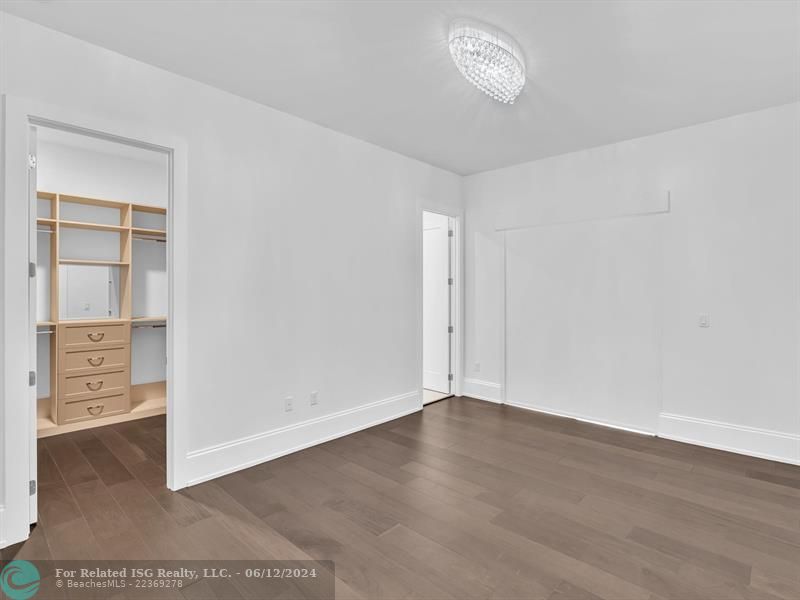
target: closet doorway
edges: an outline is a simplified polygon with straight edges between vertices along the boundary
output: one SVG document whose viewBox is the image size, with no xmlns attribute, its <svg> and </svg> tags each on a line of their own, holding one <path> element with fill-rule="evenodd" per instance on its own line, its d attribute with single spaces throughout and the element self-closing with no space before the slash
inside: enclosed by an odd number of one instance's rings
<svg viewBox="0 0 800 600">
<path fill-rule="evenodd" d="M 30 326 L 35 330 L 32 361 L 36 366 L 32 389 L 36 428 L 31 463 L 32 482 L 38 480 L 37 463 L 61 467 L 64 461 L 84 460 L 96 470 L 95 462 L 119 462 L 118 450 L 139 452 L 154 470 L 163 469 L 166 484 L 167 454 L 167 334 L 169 306 L 168 254 L 167 250 L 170 189 L 170 156 L 166 153 L 41 124 L 31 124 L 29 133 L 30 155 L 29 188 L 31 231 L 29 253 L 31 268 L 29 295 Z M 83 445 L 58 438 L 61 434 L 83 431 Z M 31 523 L 37 520 L 36 494 L 31 498 Z"/>
<path fill-rule="evenodd" d="M 186 141 L 158 125 L 95 114 L 73 106 L 64 106 L 11 95 L 2 96 L 4 177 L 0 181 L 0 243 L 3 293 L 0 297 L 0 335 L 5 352 L 0 353 L 0 432 L 6 452 L 0 454 L 0 489 L 3 493 L 0 521 L 0 540 L 7 546 L 29 538 L 31 523 L 37 521 L 38 488 L 37 451 L 60 437 L 37 437 L 39 415 L 57 425 L 61 416 L 77 424 L 73 408 L 83 408 L 91 418 L 121 418 L 130 406 L 132 387 L 140 384 L 137 333 L 131 334 L 134 317 L 166 317 L 165 327 L 159 329 L 166 337 L 166 414 L 149 418 L 166 420 L 157 452 L 166 455 L 165 483 L 171 491 L 185 487 L 192 476 L 187 451 L 187 359 L 188 169 Z M 41 136 L 45 144 L 58 141 L 46 139 L 52 133 L 71 133 L 80 150 L 92 151 L 81 143 L 113 142 L 118 151 L 107 153 L 105 165 L 127 160 L 126 151 L 135 149 L 153 152 L 166 158 L 166 208 L 138 198 L 112 196 L 113 190 L 44 189 L 47 157 L 36 150 Z M 134 306 L 140 306 L 135 288 L 138 268 L 144 265 L 132 237 L 147 233 L 165 236 L 167 301 L 167 315 L 134 314 Z M 69 287 L 84 286 L 85 299 L 68 304 L 73 292 L 61 292 L 55 273 L 63 266 L 101 266 L 105 279 L 92 272 L 69 274 Z M 74 380 L 81 357 L 87 368 L 112 366 L 113 378 Z M 68 353 L 86 351 L 75 344 L 90 343 L 117 351 L 112 355 L 90 353 L 59 362 Z M 144 206 L 161 212 L 163 226 L 139 222 Z M 58 456 L 87 459 L 93 448 L 74 448 Z M 63 168 L 64 184 L 76 184 L 77 163 Z M 99 182 L 109 186 L 123 181 L 98 168 Z M 80 244 L 80 234 L 104 234 L 93 246 Z M 100 402 L 73 405 L 106 393 L 115 399 L 95 408 Z M 70 253 L 61 254 L 52 240 L 63 241 Z M 70 433 L 83 439 L 100 428 Z M 43 259 L 59 269 L 42 270 L 39 245 Z M 82 329 L 75 312 L 86 318 L 88 331 Z M 41 477 L 57 472 L 51 463 Z M 116 233 L 116 245 L 104 235 Z M 108 426 L 115 427 L 138 422 L 134 420 Z M 44 377 L 50 389 L 39 389 Z M 59 408 L 71 404 L 59 416 Z M 40 328 L 55 332 L 39 334 Z M 69 211 L 61 215 L 62 204 Z M 39 227 L 52 233 L 38 233 Z"/>
<path fill-rule="evenodd" d="M 442 214 L 423 211 L 422 233 L 423 281 L 422 287 L 423 305 L 423 404 L 428 404 L 450 396 L 454 393 L 454 376 L 453 372 L 455 324 L 454 320 L 455 284 L 454 261 L 455 257 L 455 219 Z"/>
</svg>

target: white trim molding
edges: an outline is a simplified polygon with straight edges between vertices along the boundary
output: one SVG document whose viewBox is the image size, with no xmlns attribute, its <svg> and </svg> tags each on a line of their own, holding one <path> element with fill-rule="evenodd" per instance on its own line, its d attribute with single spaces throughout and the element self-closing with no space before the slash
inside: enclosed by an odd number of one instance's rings
<svg viewBox="0 0 800 600">
<path fill-rule="evenodd" d="M 573 413 L 555 410 L 545 407 L 523 404 L 506 400 L 507 405 L 535 412 L 538 412 L 555 416 L 573 419 L 579 421 L 591 424 L 648 436 L 653 437 L 657 433 L 638 428 L 622 423 L 603 421 Z"/>
<path fill-rule="evenodd" d="M 464 378 L 463 381 L 462 395 L 480 400 L 496 403 L 503 403 L 502 385 L 500 383 L 468 378 Z"/>
<path fill-rule="evenodd" d="M 422 396 L 420 389 L 309 420 L 187 453 L 187 485 L 194 485 L 302 450 L 418 411 L 422 409 Z"/>
<path fill-rule="evenodd" d="M 668 413 L 660 413 L 658 424 L 658 436 L 663 438 L 745 455 L 793 464 L 800 464 L 800 435 L 793 434 Z"/>
</svg>

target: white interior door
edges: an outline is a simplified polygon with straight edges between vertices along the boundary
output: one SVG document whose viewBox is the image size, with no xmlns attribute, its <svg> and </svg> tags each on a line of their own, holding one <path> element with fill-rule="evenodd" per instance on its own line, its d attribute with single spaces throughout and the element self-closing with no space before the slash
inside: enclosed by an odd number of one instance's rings
<svg viewBox="0 0 800 600">
<path fill-rule="evenodd" d="M 449 230 L 449 217 L 424 211 L 423 216 L 423 388 L 444 393 L 450 393 L 450 301 L 451 256 Z"/>
<path fill-rule="evenodd" d="M 37 373 L 37 329 L 36 325 L 38 320 L 37 283 L 37 276 L 29 277 L 28 297 L 29 355 L 30 371 L 36 374 L 28 389 L 28 393 L 29 465 L 30 476 L 29 481 L 33 483 L 29 490 L 29 523 L 35 523 L 38 519 L 38 513 L 37 509 L 38 497 L 36 484 L 38 479 L 36 423 L 37 425 L 37 385 L 39 373 Z M 29 231 L 28 235 L 29 261 L 32 275 L 36 273 L 38 249 L 37 216 L 37 171 L 36 167 L 37 145 L 36 127 L 30 126 L 29 131 L 28 205 L 28 215 Z"/>
</svg>

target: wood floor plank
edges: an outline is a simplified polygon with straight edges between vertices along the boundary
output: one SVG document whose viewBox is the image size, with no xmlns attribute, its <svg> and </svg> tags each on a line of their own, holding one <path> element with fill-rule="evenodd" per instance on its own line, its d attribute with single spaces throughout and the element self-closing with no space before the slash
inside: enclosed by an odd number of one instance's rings
<svg viewBox="0 0 800 600">
<path fill-rule="evenodd" d="M 492 590 L 484 584 L 489 576 L 485 567 L 479 568 L 457 553 L 403 525 L 399 524 L 378 536 L 382 542 L 387 543 L 403 551 L 423 564 L 417 570 L 426 569 L 429 578 L 441 579 L 440 585 L 445 587 L 455 598 L 489 598 Z M 542 587 L 535 595 L 543 597 L 546 590 Z M 532 594 L 535 590 L 528 589 Z"/>
<path fill-rule="evenodd" d="M 581 506 L 589 512 L 593 512 L 612 521 L 629 524 L 629 531 L 634 525 L 652 530 L 665 535 L 678 536 L 704 548 L 745 564 L 756 566 L 768 565 L 771 572 L 793 577 L 796 572 L 796 561 L 792 560 L 793 556 L 784 546 L 780 559 L 757 547 L 759 544 L 744 545 L 728 539 L 729 527 L 706 520 L 687 518 L 671 518 L 644 508 L 617 503 L 594 495 L 589 495 L 581 502 Z M 800 581 L 798 581 L 798 597 L 800 597 Z"/>
<path fill-rule="evenodd" d="M 429 405 L 423 411 L 177 492 L 165 487 L 166 421 L 162 416 L 48 438 L 39 442 L 39 522 L 28 541 L 3 550 L 1 558 L 49 559 L 114 558 L 181 559 L 334 560 L 337 598 L 604 600 L 795 600 L 800 597 L 800 467 L 688 445 L 465 398 L 453 398 Z M 182 598 L 250 598 L 255 590 L 221 581 L 204 581 L 183 590 Z M 297 586 L 285 585 L 279 594 L 298 594 Z"/>
<path fill-rule="evenodd" d="M 98 475 L 80 451 L 75 440 L 81 438 L 71 435 L 63 435 L 46 438 L 38 443 L 44 444 L 67 485 L 77 484 L 97 479 Z"/>
<path fill-rule="evenodd" d="M 186 526 L 209 517 L 211 513 L 201 505 L 188 499 L 185 491 L 173 492 L 166 487 L 166 472 L 159 466 L 149 460 L 131 466 L 130 470 L 134 475 L 145 487 L 152 496 L 171 517 L 180 525 Z"/>
<path fill-rule="evenodd" d="M 77 519 L 82 518 L 82 514 L 69 488 L 65 486 L 48 485 L 39 489 L 38 496 L 38 517 L 41 524 L 46 527 L 52 527 Z"/>
<path fill-rule="evenodd" d="M 747 478 L 757 479 L 777 484 L 783 486 L 796 489 L 800 489 L 800 479 L 757 470 L 748 470 L 745 474 Z"/>
<path fill-rule="evenodd" d="M 750 584 L 751 567 L 738 561 L 730 559 L 718 553 L 708 551 L 686 542 L 639 527 L 634 527 L 627 538 L 643 545 L 697 566 L 710 570 L 717 571 L 732 579 L 737 583 Z"/>
<path fill-rule="evenodd" d="M 129 443 L 125 438 L 112 428 L 106 427 L 102 427 L 92 431 L 95 435 L 114 455 L 121 463 L 128 467 L 138 464 L 148 459 L 146 454 L 140 448 Z"/>
<path fill-rule="evenodd" d="M 104 554 L 97 542 L 86 520 L 82 517 L 50 527 L 42 525 L 53 559 L 83 560 L 98 560 L 104 558 Z M 38 556 L 33 558 L 42 558 Z"/>
<path fill-rule="evenodd" d="M 601 600 L 600 597 L 586 590 L 582 589 L 567 582 L 562 582 L 553 592 L 548 598 L 548 600 Z"/>
<path fill-rule="evenodd" d="M 104 554 L 104 558 L 113 559 L 151 559 L 152 555 L 141 536 L 141 531 L 129 520 L 107 488 L 99 479 L 74 485 L 70 488 L 83 515 Z"/>
<path fill-rule="evenodd" d="M 186 552 L 190 545 L 190 539 L 183 529 L 162 507 L 139 480 L 133 479 L 110 486 L 109 491 L 125 515 L 134 525 L 154 557 L 159 559 L 182 558 L 186 557 Z"/>
<path fill-rule="evenodd" d="M 106 486 L 133 479 L 133 475 L 128 470 L 110 450 L 95 436 L 90 435 L 76 443 L 76 444 L 84 456 Z"/>
<path fill-rule="evenodd" d="M 54 486 L 67 486 L 47 447 L 45 444 L 37 444 L 37 464 L 38 468 L 37 477 L 37 485 L 39 489 Z"/>
<path fill-rule="evenodd" d="M 327 509 L 296 512 L 292 511 L 282 511 L 265 518 L 266 522 L 313 557 L 320 560 L 325 559 L 335 561 L 337 575 L 361 595 L 367 598 L 406 598 L 425 593 L 422 597 L 441 598 L 450 597 L 442 589 L 429 582 L 425 577 L 412 578 L 405 565 L 392 561 L 377 545 L 373 535 L 353 525 L 347 520 Z"/>
</svg>

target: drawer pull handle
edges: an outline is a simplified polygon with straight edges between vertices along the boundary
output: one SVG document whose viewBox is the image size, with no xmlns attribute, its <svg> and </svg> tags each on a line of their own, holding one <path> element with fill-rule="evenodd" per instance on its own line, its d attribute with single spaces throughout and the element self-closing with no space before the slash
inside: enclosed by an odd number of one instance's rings
<svg viewBox="0 0 800 600">
<path fill-rule="evenodd" d="M 87 407 L 87 411 L 92 415 L 94 416 L 98 415 L 102 413 L 104 408 L 104 405 L 100 404 L 102 405 L 91 406 Z"/>
<path fill-rule="evenodd" d="M 102 340 L 104 337 L 104 332 L 99 332 L 97 333 L 89 333 L 87 334 L 90 340 L 94 342 L 98 342 Z"/>
<path fill-rule="evenodd" d="M 86 382 L 86 386 L 92 391 L 96 391 L 100 390 L 103 386 L 103 380 L 100 380 L 96 382 Z"/>
<path fill-rule="evenodd" d="M 91 357 L 87 358 L 87 359 L 91 366 L 97 367 L 103 364 L 104 360 L 104 356 L 100 356 L 98 357 Z"/>
</svg>

